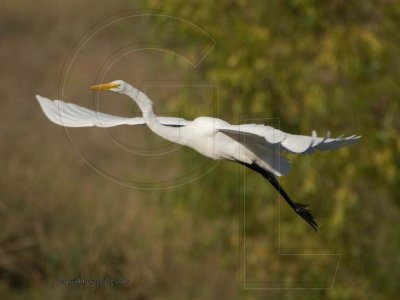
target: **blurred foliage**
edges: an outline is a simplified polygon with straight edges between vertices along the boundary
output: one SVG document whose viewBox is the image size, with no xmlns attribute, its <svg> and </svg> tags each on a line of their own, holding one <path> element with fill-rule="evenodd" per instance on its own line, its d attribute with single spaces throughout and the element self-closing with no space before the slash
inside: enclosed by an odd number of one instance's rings
<svg viewBox="0 0 400 300">
<path fill-rule="evenodd" d="M 399 223 L 400 187 L 400 118 L 400 3 L 394 0 L 348 1 L 319 1 L 311 0 L 261 1 L 227 0 L 215 1 L 151 0 L 137 6 L 180 18 L 185 23 L 156 20 L 147 24 L 148 36 L 188 58 L 189 63 L 172 53 L 164 58 L 173 70 L 178 64 L 186 81 L 211 81 L 218 86 L 219 116 L 235 124 L 254 117 L 288 132 L 307 134 L 314 128 L 324 134 L 328 129 L 335 135 L 356 133 L 364 136 L 360 142 L 352 147 L 309 157 L 291 157 L 294 171 L 281 182 L 296 201 L 310 204 L 322 228 L 317 235 L 283 203 L 279 204 L 277 195 L 263 178 L 232 163 L 221 162 L 216 169 L 191 184 L 169 190 L 144 192 L 107 184 L 71 151 L 63 130 L 46 121 L 34 102 L 26 103 L 39 88 L 53 93 L 66 51 L 87 28 L 110 13 L 109 8 L 92 1 L 72 5 L 62 2 L 56 5 L 49 1 L 22 5 L 6 0 L 0 15 L 0 35 L 8 47 L 0 48 L 0 62 L 9 71 L 6 79 L 0 83 L 0 95 L 8 101 L 2 102 L 1 153 L 4 163 L 0 187 L 0 294 L 14 299 L 74 299 L 78 298 L 185 299 L 396 299 L 399 293 L 400 263 L 400 227 Z M 210 102 L 188 101 L 195 93 L 193 89 L 183 89 L 161 111 L 181 111 L 186 118 L 197 117 L 196 107 Z M 73 287 L 60 284 L 59 278 L 128 278 L 130 284 L 112 287 Z M 177 164 L 201 167 L 203 162 L 196 153 L 186 149 Z M 332 289 L 313 290 L 269 289 L 241 289 L 245 276 L 247 287 L 329 287 L 335 281 Z M 127 10 L 128 1 L 114 1 L 113 10 Z M 212 50 L 197 66 L 191 65 L 207 48 Z M 337 271 L 338 255 L 289 255 L 296 254 L 340 253 L 341 257 Z M 157 70 L 159 66 L 145 63 L 142 67 Z M 117 158 L 104 155 L 100 159 L 113 160 Z M 121 25 L 121 35 L 130 32 Z M 200 26 L 204 32 L 195 29 L 190 23 Z M 167 166 L 157 166 L 161 173 Z"/>
<path fill-rule="evenodd" d="M 242 120 L 243 114 L 264 112 L 269 116 L 279 117 L 281 130 L 306 134 L 315 128 L 324 132 L 331 129 L 333 135 L 358 133 L 364 137 L 358 145 L 332 153 L 316 154 L 311 158 L 293 159 L 295 171 L 283 183 L 299 202 L 310 202 L 322 225 L 321 238 L 317 243 L 306 227 L 301 228 L 299 248 L 333 245 L 338 248 L 343 257 L 334 291 L 326 294 L 329 299 L 379 298 L 383 295 L 394 298 L 398 291 L 399 265 L 398 219 L 399 215 L 400 119 L 400 36 L 399 32 L 400 4 L 396 1 L 315 1 L 311 0 L 265 1 L 198 1 L 192 2 L 173 0 L 169 1 L 150 1 L 151 6 L 198 25 L 216 41 L 215 47 L 195 70 L 200 78 L 213 81 L 219 85 L 220 116 L 233 122 Z M 246 204 L 246 219 L 263 215 L 262 219 L 251 226 L 251 235 L 246 224 L 246 240 L 253 238 L 256 242 L 270 231 L 262 220 L 272 217 L 266 211 L 274 209 L 270 201 L 263 201 L 272 195 L 260 189 L 268 189 L 261 181 L 256 185 L 258 190 L 246 197 L 251 204 Z M 224 170 L 212 174 L 210 190 L 215 193 L 215 201 L 209 204 L 216 215 L 223 213 L 224 209 L 217 202 L 227 203 L 222 199 L 236 198 L 222 191 L 237 191 L 235 182 L 222 175 Z M 194 40 L 192 30 L 183 30 L 179 24 L 169 24 L 176 37 L 164 36 L 160 27 L 155 30 L 163 38 L 183 49 L 188 45 L 201 46 L 202 40 Z M 293 223 L 286 219 L 280 223 L 281 233 L 288 237 L 294 234 Z M 292 276 L 299 280 L 306 275 L 299 267 Z M 257 246 L 245 255 L 257 255 Z M 235 217 L 237 210 L 228 208 L 229 214 Z M 224 164 L 220 167 L 230 173 L 229 166 Z M 193 73 L 192 67 L 188 66 L 188 76 Z M 257 269 L 264 269 L 263 264 L 259 264 Z M 211 216 L 209 210 L 203 216 Z M 393 263 L 397 267 L 388 269 Z"/>
</svg>

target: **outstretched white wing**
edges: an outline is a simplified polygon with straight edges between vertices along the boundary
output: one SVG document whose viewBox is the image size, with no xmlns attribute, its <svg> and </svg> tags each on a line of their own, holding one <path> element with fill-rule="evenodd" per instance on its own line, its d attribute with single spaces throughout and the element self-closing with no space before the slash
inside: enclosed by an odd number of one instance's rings
<svg viewBox="0 0 400 300">
<path fill-rule="evenodd" d="M 351 144 L 357 141 L 362 136 L 355 136 L 355 135 L 347 137 L 330 138 L 328 133 L 326 137 L 317 137 L 316 131 L 313 131 L 311 136 L 297 135 L 289 134 L 269 126 L 267 126 L 256 124 L 244 124 L 242 125 L 232 125 L 219 128 L 220 131 L 243 144 L 251 150 L 256 147 L 258 148 L 261 146 L 272 150 L 285 151 L 298 154 L 301 153 L 312 154 L 315 150 L 324 151 L 334 149 Z"/>
<path fill-rule="evenodd" d="M 60 100 L 54 100 L 54 101 L 36 94 L 36 97 L 44 113 L 50 121 L 58 125 L 66 127 L 90 127 L 94 126 L 99 127 L 111 127 L 121 125 L 142 125 L 146 123 L 142 117 L 129 118 L 116 116 L 95 111 L 71 103 L 67 103 Z M 156 117 L 163 125 L 176 126 L 184 126 L 192 122 L 181 118 L 169 117 Z"/>
</svg>

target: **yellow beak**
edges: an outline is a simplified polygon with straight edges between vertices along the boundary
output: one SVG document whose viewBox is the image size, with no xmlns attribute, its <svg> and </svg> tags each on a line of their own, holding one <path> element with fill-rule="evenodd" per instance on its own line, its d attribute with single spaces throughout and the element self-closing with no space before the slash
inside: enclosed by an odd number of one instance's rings
<svg viewBox="0 0 400 300">
<path fill-rule="evenodd" d="M 119 84 L 118 83 L 114 83 L 110 82 L 112 83 L 107 83 L 96 85 L 94 85 L 90 86 L 90 89 L 93 90 L 109 90 L 113 88 L 119 87 Z"/>
</svg>

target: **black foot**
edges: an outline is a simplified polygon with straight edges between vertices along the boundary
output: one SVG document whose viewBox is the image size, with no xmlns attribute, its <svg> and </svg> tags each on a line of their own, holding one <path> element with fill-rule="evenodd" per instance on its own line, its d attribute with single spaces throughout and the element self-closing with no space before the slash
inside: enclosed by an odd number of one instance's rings
<svg viewBox="0 0 400 300">
<path fill-rule="evenodd" d="M 312 226 L 315 231 L 318 231 L 318 225 L 316 222 L 314 217 L 309 209 L 308 210 L 309 205 L 302 204 L 298 203 L 294 203 L 294 208 L 295 212 L 299 215 Z"/>
</svg>

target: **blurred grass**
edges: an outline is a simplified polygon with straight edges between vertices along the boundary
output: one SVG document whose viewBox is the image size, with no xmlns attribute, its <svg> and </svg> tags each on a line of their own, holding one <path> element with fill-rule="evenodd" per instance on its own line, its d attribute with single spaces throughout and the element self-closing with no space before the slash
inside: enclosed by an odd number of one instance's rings
<svg viewBox="0 0 400 300">
<path fill-rule="evenodd" d="M 23 299 L 127 298 L 136 299 L 385 299 L 395 299 L 399 292 L 398 281 L 400 277 L 399 172 L 400 37 L 399 33 L 400 6 L 397 1 L 338 1 L 320 2 L 304 0 L 263 2 L 229 1 L 188 2 L 179 0 L 138 2 L 116 1 L 111 7 L 93 2 L 17 2 L 5 0 L 0 11 L 0 60 L 4 75 L 0 83 L 0 131 L 2 166 L 0 178 L 0 293 L 4 298 Z M 306 134 L 315 128 L 322 131 L 331 130 L 333 135 L 357 133 L 363 135 L 362 141 L 354 147 L 311 157 L 292 158 L 294 171 L 281 182 L 297 202 L 310 203 L 321 225 L 321 233 L 315 234 L 284 205 L 277 205 L 277 196 L 262 178 L 229 163 L 220 163 L 216 169 L 192 183 L 175 189 L 156 191 L 142 191 L 117 185 L 94 172 L 74 151 L 64 130 L 46 121 L 33 97 L 37 92 L 50 97 L 58 97 L 59 77 L 68 52 L 87 29 L 113 12 L 141 7 L 163 10 L 199 25 L 217 41 L 215 47 L 196 69 L 178 57 L 140 53 L 116 64 L 106 79 L 122 78 L 136 84 L 149 79 L 162 80 L 211 81 L 219 86 L 219 116 L 236 123 L 246 113 L 268 117 L 278 117 L 282 130 Z M 91 158 L 93 163 L 107 170 L 117 170 L 132 180 L 151 179 L 160 174 L 171 176 L 203 166 L 204 160 L 193 151 L 182 149 L 167 160 L 120 157 L 112 143 L 105 144 L 101 128 L 70 131 L 79 151 Z M 87 106 L 90 95 L 85 89 L 93 80 L 98 65 L 118 41 L 132 35 L 128 23 L 117 26 L 118 38 L 109 33 L 95 41 L 95 47 L 86 50 L 72 71 L 65 100 Z M 163 18 L 138 24 L 136 43 L 145 42 L 147 37 L 193 58 L 206 38 L 178 22 L 166 22 Z M 201 114 L 216 114 L 215 108 L 201 98 L 214 93 L 192 87 L 174 89 L 153 87 L 149 90 L 155 101 L 157 111 L 193 118 Z M 313 255 L 312 259 L 277 255 L 278 238 L 282 253 L 324 253 L 324 247 L 342 255 L 334 286 L 327 290 L 243 290 L 240 283 L 243 278 L 241 259 L 246 263 L 246 279 L 253 284 L 330 285 L 338 257 Z M 59 279 L 123 277 L 129 280 L 129 284 L 110 287 L 73 287 L 60 284 Z M 121 129 L 109 132 L 122 140 L 146 146 L 165 145 L 144 129 Z M 102 108 L 126 113 L 127 105 L 118 107 L 121 101 L 100 103 Z M 245 257 L 240 250 L 243 244 L 242 229 L 246 236 Z M 244 204 L 246 211 L 245 225 L 240 221 Z M 157 101 L 165 94 L 165 101 Z"/>
</svg>

